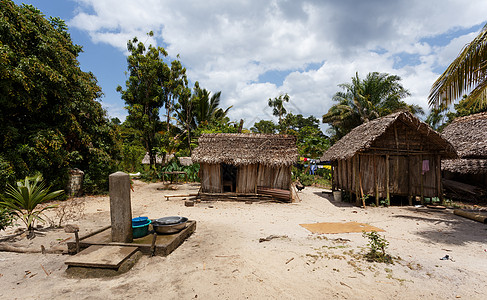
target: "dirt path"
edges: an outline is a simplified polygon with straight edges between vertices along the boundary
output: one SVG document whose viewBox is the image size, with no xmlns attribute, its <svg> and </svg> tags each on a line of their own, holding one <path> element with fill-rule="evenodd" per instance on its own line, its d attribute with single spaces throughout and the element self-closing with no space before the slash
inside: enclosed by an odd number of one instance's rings
<svg viewBox="0 0 487 300">
<path fill-rule="evenodd" d="M 217 202 L 200 203 L 193 207 L 185 207 L 180 198 L 165 201 L 164 194 L 180 194 L 198 189 L 198 185 L 181 185 L 178 190 L 157 190 L 164 185 L 136 182 L 132 200 L 133 216 L 145 215 L 151 218 L 173 215 L 181 215 L 198 221 L 196 232 L 168 257 L 143 258 L 127 273 L 114 278 L 98 279 L 72 279 L 66 277 L 64 262 L 67 256 L 52 254 L 21 254 L 0 252 L 0 299 L 108 299 L 131 298 L 193 299 L 392 299 L 484 299 L 487 292 L 487 225 L 455 216 L 451 212 L 409 207 L 375 208 L 362 209 L 331 201 L 316 188 L 307 188 L 300 193 L 301 202 L 296 204 Z M 402 258 L 392 265 L 365 262 L 359 254 L 367 242 L 360 233 L 318 235 L 311 233 L 298 224 L 320 222 L 345 222 L 350 221 L 367 223 L 385 230 L 384 235 L 390 243 L 389 254 Z M 109 197 L 98 197 L 86 199 L 84 218 L 76 223 L 80 225 L 82 233 L 109 224 Z M 64 247 L 63 240 L 71 236 L 57 229 L 31 241 L 21 240 L 17 245 L 37 247 L 41 244 L 51 247 Z M 272 235 L 280 237 L 263 242 L 258 240 Z M 448 253 L 452 260 L 439 260 Z"/>
</svg>

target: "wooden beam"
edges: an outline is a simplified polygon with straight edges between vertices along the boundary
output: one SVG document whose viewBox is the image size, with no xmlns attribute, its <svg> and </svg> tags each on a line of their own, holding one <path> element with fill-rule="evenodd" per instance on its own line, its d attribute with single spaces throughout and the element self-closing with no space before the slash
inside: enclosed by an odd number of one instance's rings
<svg viewBox="0 0 487 300">
<path fill-rule="evenodd" d="M 374 176 L 375 194 L 375 202 L 376 206 L 379 206 L 379 193 L 378 182 L 377 165 L 377 156 L 375 155 L 373 156 L 374 172 Z"/>
<path fill-rule="evenodd" d="M 357 153 L 354 157 L 353 162 L 352 161 L 353 165 L 355 182 L 355 195 L 356 197 L 355 201 L 357 206 L 360 206 L 361 200 L 359 194 L 359 157 Z"/>
<path fill-rule="evenodd" d="M 420 176 L 420 199 L 422 206 L 424 203 L 424 175 L 422 169 L 423 160 L 423 156 L 421 154 L 420 157 L 419 172 Z"/>
<path fill-rule="evenodd" d="M 390 202 L 390 174 L 389 165 L 389 156 L 387 153 L 386 157 L 385 166 L 385 177 L 386 184 L 385 185 L 386 191 L 386 195 L 387 203 L 389 206 Z"/>
<path fill-rule="evenodd" d="M 441 172 L 441 157 L 440 155 L 436 155 L 436 171 L 437 189 L 438 197 L 439 197 L 441 205 L 445 204 L 444 203 L 444 199 L 442 191 Z"/>
</svg>

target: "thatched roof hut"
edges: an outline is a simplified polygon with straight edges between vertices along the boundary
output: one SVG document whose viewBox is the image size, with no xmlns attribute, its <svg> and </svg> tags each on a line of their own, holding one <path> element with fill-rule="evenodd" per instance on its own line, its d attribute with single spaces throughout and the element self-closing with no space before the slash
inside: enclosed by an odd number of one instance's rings
<svg viewBox="0 0 487 300">
<path fill-rule="evenodd" d="M 459 157 L 458 159 L 450 159 L 442 161 L 442 170 L 454 173 L 467 174 L 487 174 L 487 113 L 485 112 L 456 119 L 443 130 L 442 135 L 455 147 Z"/>
<path fill-rule="evenodd" d="M 272 189 L 289 190 L 291 181 L 291 165 L 297 161 L 298 155 L 295 136 L 286 135 L 254 134 L 235 134 L 219 133 L 217 134 L 203 134 L 199 139 L 199 146 L 192 152 L 192 161 L 200 164 L 200 175 L 203 193 L 224 193 L 257 194 L 259 187 Z"/>
<path fill-rule="evenodd" d="M 409 112 L 397 112 L 365 123 L 355 128 L 325 152 L 321 160 L 332 161 L 333 188 L 347 191 L 355 195 L 358 205 L 365 195 L 373 195 L 377 205 L 380 197 L 388 200 L 393 196 L 408 196 L 411 204 L 414 196 L 427 197 L 441 197 L 441 181 L 440 162 L 441 158 L 457 158 L 456 153 L 452 145 L 439 134 Z"/>
<path fill-rule="evenodd" d="M 214 134 L 204 134 L 198 139 L 199 145 L 193 152 L 192 157 L 193 161 L 200 163 L 214 164 L 223 163 L 235 165 L 261 164 L 272 166 L 289 166 L 297 161 L 298 156 L 295 137 L 290 135 L 256 134 L 241 134 L 218 133 Z"/>
</svg>

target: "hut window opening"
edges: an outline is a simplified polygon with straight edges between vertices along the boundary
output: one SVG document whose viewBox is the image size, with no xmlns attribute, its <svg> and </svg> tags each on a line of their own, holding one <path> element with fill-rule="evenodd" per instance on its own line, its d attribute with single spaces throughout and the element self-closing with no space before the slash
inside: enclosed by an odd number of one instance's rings
<svg viewBox="0 0 487 300">
<path fill-rule="evenodd" d="M 223 192 L 235 192 L 236 190 L 237 175 L 238 169 L 236 166 L 229 164 L 222 163 L 222 180 Z"/>
</svg>

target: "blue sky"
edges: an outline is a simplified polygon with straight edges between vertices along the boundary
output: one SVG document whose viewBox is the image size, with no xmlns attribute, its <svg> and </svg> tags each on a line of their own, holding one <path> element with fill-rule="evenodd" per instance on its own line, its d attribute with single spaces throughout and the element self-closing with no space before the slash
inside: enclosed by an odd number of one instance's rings
<svg viewBox="0 0 487 300">
<path fill-rule="evenodd" d="M 247 129 L 261 119 L 273 119 L 266 100 L 287 92 L 291 96 L 290 111 L 320 118 L 333 104 L 332 97 L 339 89 L 338 84 L 348 82 L 357 71 L 362 78 L 369 72 L 384 72 L 401 76 L 403 86 L 412 93 L 405 101 L 427 108 L 427 97 L 432 84 L 465 45 L 475 37 L 486 21 L 487 0 L 431 0 L 385 1 L 381 0 L 307 1 L 282 0 L 264 1 L 255 0 L 241 1 L 209 0 L 205 1 L 117 0 L 15 0 L 16 4 L 26 3 L 36 6 L 47 16 L 57 16 L 67 21 L 73 41 L 83 46 L 84 51 L 79 58 L 81 69 L 94 72 L 105 95 L 101 100 L 110 117 L 124 119 L 127 113 L 116 87 L 125 84 L 126 56 L 126 41 L 136 36 L 143 41 L 164 46 L 172 58 L 179 54 L 191 82 L 199 81 L 200 85 L 212 91 L 222 91 L 222 107 L 234 106 L 229 112 L 232 120 L 244 119 Z M 145 33 L 154 30 L 155 38 L 147 39 Z"/>
</svg>

